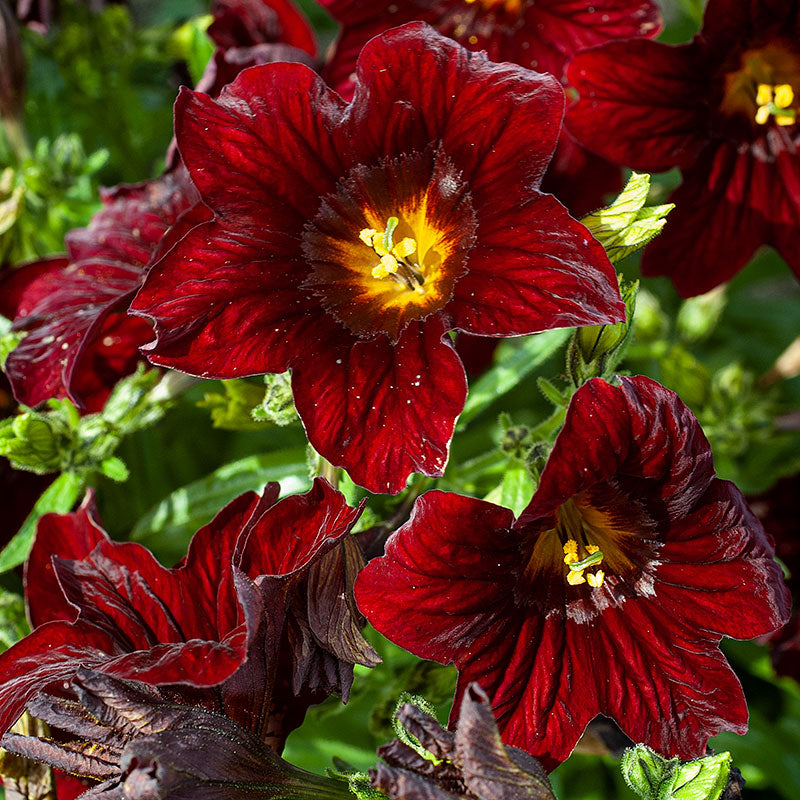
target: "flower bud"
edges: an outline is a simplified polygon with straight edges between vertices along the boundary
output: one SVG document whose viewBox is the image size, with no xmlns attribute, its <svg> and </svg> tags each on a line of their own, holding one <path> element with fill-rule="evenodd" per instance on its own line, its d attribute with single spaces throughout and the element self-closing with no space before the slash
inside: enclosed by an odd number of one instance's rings
<svg viewBox="0 0 800 800">
<path fill-rule="evenodd" d="M 611 206 L 597 211 L 580 220 L 604 247 L 611 262 L 615 264 L 642 247 L 660 233 L 666 223 L 666 217 L 673 208 L 674 204 L 645 207 L 650 185 L 650 174 L 633 173 L 624 189 Z"/>
<path fill-rule="evenodd" d="M 59 470 L 62 463 L 56 433 L 46 420 L 34 413 L 25 413 L 0 423 L 0 453 L 8 458 L 15 468 L 29 470 L 42 474 Z"/>
</svg>

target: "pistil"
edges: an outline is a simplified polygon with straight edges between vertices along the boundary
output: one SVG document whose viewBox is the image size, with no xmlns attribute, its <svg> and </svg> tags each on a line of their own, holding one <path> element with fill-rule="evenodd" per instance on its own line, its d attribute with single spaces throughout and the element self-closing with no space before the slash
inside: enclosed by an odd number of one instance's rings
<svg viewBox="0 0 800 800">
<path fill-rule="evenodd" d="M 779 126 L 787 126 L 795 124 L 797 116 L 796 110 L 792 107 L 795 97 L 792 86 L 788 84 L 773 85 L 761 83 L 757 86 L 756 103 L 758 107 L 755 116 L 755 121 L 760 125 L 766 125 L 772 117 Z"/>
<path fill-rule="evenodd" d="M 383 232 L 368 228 L 360 231 L 359 238 L 377 254 L 380 260 L 371 270 L 372 277 L 376 279 L 390 278 L 403 287 L 414 291 L 419 294 L 423 294 L 424 277 L 418 266 L 408 258 L 417 252 L 417 243 L 413 237 L 404 237 L 398 242 L 394 243 L 394 234 L 399 222 L 398 217 L 389 217 Z"/>
</svg>

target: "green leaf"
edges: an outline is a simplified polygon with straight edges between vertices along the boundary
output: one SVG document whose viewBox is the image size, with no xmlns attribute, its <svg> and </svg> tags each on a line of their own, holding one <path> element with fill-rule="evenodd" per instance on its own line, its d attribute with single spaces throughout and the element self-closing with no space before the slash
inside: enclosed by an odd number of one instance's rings
<svg viewBox="0 0 800 800">
<path fill-rule="evenodd" d="M 25 611 L 25 605 L 23 597 L 0 587 L 0 652 L 6 650 L 30 632 L 30 627 L 27 621 Z"/>
<path fill-rule="evenodd" d="M 505 472 L 501 485 L 486 496 L 485 500 L 496 503 L 512 510 L 517 518 L 530 501 L 536 488 L 533 479 L 527 469 L 521 465 L 514 465 Z"/>
<path fill-rule="evenodd" d="M 167 537 L 188 540 L 197 529 L 210 521 L 222 507 L 241 494 L 247 491 L 261 491 L 269 481 L 279 481 L 283 493 L 305 491 L 310 485 L 306 465 L 305 447 L 272 452 L 264 455 L 250 456 L 222 466 L 207 476 L 174 491 L 148 511 L 135 525 L 130 538 L 141 541 L 153 537 Z"/>
<path fill-rule="evenodd" d="M 100 466 L 100 472 L 108 478 L 117 482 L 124 482 L 128 480 L 129 476 L 129 470 L 123 461 L 115 456 L 104 459 Z"/>
<path fill-rule="evenodd" d="M 469 422 L 484 411 L 501 396 L 511 390 L 565 344 L 571 333 L 571 329 L 557 329 L 519 339 L 504 340 L 498 347 L 494 366 L 476 380 L 471 388 L 463 411 L 459 420 L 457 430 L 463 430 Z"/>
<path fill-rule="evenodd" d="M 69 513 L 85 487 L 84 479 L 70 472 L 65 472 L 60 475 L 42 494 L 20 529 L 0 554 L 0 573 L 5 572 L 21 564 L 26 560 L 34 539 L 37 524 L 40 517 L 47 513 Z"/>
</svg>

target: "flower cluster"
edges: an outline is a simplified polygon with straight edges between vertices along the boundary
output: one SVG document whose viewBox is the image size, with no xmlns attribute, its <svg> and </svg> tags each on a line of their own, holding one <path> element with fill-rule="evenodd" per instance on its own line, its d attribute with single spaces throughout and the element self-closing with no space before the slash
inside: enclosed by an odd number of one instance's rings
<svg viewBox="0 0 800 800">
<path fill-rule="evenodd" d="M 746 732 L 749 712 L 740 680 L 719 647 L 723 638 L 770 637 L 779 671 L 797 676 L 797 615 L 790 626 L 791 600 L 770 534 L 729 480 L 686 400 L 648 376 L 616 372 L 636 334 L 638 283 L 616 273 L 618 263 L 645 244 L 641 274 L 669 276 L 684 297 L 728 281 L 762 243 L 775 246 L 795 270 L 800 213 L 796 127 L 800 96 L 800 11 L 796 0 L 709 0 L 701 30 L 689 45 L 655 43 L 663 22 L 655 0 L 318 0 L 341 28 L 326 55 L 291 0 L 214 0 L 199 30 L 211 59 L 178 94 L 161 176 L 103 191 L 100 211 L 65 238 L 66 253 L 0 270 L 1 354 L 14 398 L 1 388 L 0 450 L 33 472 L 61 471 L 2 552 L 0 570 L 21 565 L 30 632 L 0 652 L 0 730 L 6 751 L 92 782 L 87 799 L 390 797 L 396 800 L 554 800 L 547 773 L 567 759 L 598 717 L 676 775 L 700 774 L 710 738 L 723 731 Z M 363 774 L 338 762 L 334 778 L 308 774 L 279 757 L 313 706 L 336 694 L 347 704 L 355 677 L 367 682 L 387 646 L 366 624 L 408 653 L 457 668 L 449 730 L 414 705 L 400 705 L 392 722 L 399 739 L 378 749 L 379 765 Z M 98 507 L 114 533 L 120 499 L 94 472 L 125 481 L 128 469 L 113 454 L 124 438 L 154 483 L 194 479 L 142 517 L 127 541 L 116 541 L 101 525 Z M 233 470 L 215 452 L 212 475 L 175 466 L 194 457 L 174 432 L 196 427 L 197 406 L 215 406 L 215 423 L 238 431 L 230 448 L 249 453 Z M 513 425 L 509 411 L 531 419 L 542 411 L 528 380 L 570 336 L 565 374 L 537 384 L 556 410 L 537 425 Z M 651 176 L 635 173 L 620 195 L 622 167 L 684 173 L 673 204 L 646 205 Z M 455 346 L 462 336 L 500 347 L 499 363 L 474 381 Z M 664 337 L 648 351 L 644 333 L 636 367 L 680 350 L 683 365 L 700 363 Z M 462 451 L 453 436 L 491 407 L 505 428 L 471 427 Z M 187 385 L 219 379 L 226 392 L 198 401 Z M 779 520 L 779 551 L 792 567 L 797 545 Z M 163 554 L 178 545 L 185 557 L 168 569 L 139 538 Z M 83 435 L 56 444 L 52 415 Z M 772 494 L 755 506 L 770 529 L 776 516 Z M 731 758 L 723 753 L 713 782 L 724 787 Z M 107 422 L 126 415 L 143 418 L 127 427 Z"/>
</svg>

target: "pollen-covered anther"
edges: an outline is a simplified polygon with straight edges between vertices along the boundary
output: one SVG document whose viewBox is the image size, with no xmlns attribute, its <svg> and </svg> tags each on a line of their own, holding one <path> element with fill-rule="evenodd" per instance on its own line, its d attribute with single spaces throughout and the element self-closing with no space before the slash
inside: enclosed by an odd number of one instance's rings
<svg viewBox="0 0 800 800">
<path fill-rule="evenodd" d="M 788 84 L 771 85 L 767 84 L 759 84 L 756 93 L 756 103 L 758 107 L 755 116 L 755 121 L 760 125 L 766 125 L 773 116 L 777 125 L 786 126 L 795 124 L 798 112 L 792 106 L 795 100 L 795 95 L 792 86 Z"/>
<path fill-rule="evenodd" d="M 404 237 L 398 242 L 394 243 L 394 233 L 399 223 L 398 217 L 390 217 L 387 221 L 385 230 L 381 232 L 370 228 L 362 229 L 359 234 L 359 238 L 379 256 L 380 262 L 371 268 L 371 276 L 377 280 L 389 277 L 405 288 L 412 289 L 419 294 L 423 293 L 424 277 L 417 266 L 408 259 L 417 252 L 417 244 L 415 239 L 411 237 Z"/>
<path fill-rule="evenodd" d="M 576 540 L 570 539 L 563 546 L 564 562 L 569 568 L 566 577 L 568 583 L 573 586 L 587 583 L 594 588 L 599 588 L 603 584 L 605 573 L 601 570 L 584 574 L 587 568 L 599 565 L 603 559 L 603 554 L 597 546 L 588 544 L 583 548 L 587 555 L 580 560 L 578 554 L 578 544 Z"/>
</svg>

